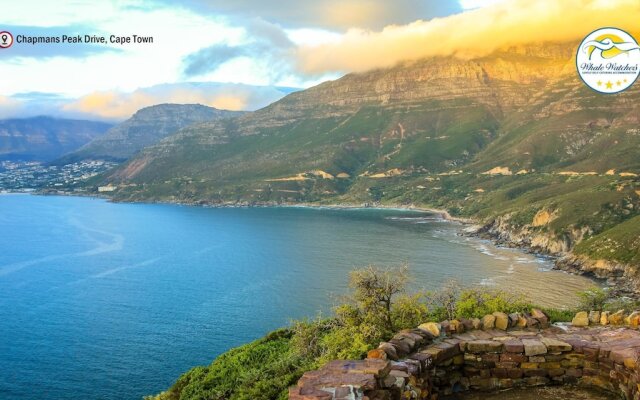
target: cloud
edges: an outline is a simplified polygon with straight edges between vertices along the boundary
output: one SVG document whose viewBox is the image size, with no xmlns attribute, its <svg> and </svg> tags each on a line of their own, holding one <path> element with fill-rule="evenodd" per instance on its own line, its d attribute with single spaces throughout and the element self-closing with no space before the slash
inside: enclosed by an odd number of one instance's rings
<svg viewBox="0 0 640 400">
<path fill-rule="evenodd" d="M 22 109 L 24 105 L 21 101 L 14 99 L 10 97 L 0 95 L 0 118 L 8 118 L 12 117 Z"/>
<path fill-rule="evenodd" d="M 82 25 L 74 25 L 45 27 L 13 25 L 1 25 L 2 30 L 11 32 L 14 39 L 13 45 L 8 49 L 0 51 L 0 59 L 7 59 L 20 57 L 29 58 L 43 58 L 58 57 L 83 58 L 91 55 L 111 52 L 114 53 L 120 52 L 119 49 L 105 45 L 78 43 L 41 43 L 36 45 L 29 43 L 18 43 L 18 35 L 22 35 L 28 37 L 55 37 L 91 34 L 100 34 L 93 28 Z"/>
<path fill-rule="evenodd" d="M 315 27 L 342 31 L 354 27 L 378 29 L 390 24 L 403 24 L 420 18 L 425 19 L 448 15 L 462 10 L 457 0 L 315 0 L 311 1 L 289 0 L 279 0 L 275 6 L 272 2 L 261 0 L 184 0 L 180 5 L 205 13 L 221 14 L 240 19 L 252 18 L 257 15 L 266 20 L 280 25 L 286 28 Z M 167 0 L 157 0 L 157 3 L 170 4 L 176 4 Z"/>
<path fill-rule="evenodd" d="M 263 65 L 265 70 L 270 71 L 270 80 L 277 80 L 281 76 L 291 71 L 293 58 L 291 56 L 295 47 L 294 43 L 290 40 L 284 30 L 279 26 L 258 18 L 254 18 L 244 27 L 246 40 L 242 43 L 232 46 L 225 43 L 216 44 L 199 50 L 184 58 L 184 75 L 189 76 L 199 76 L 215 70 L 227 62 L 242 57 L 250 58 Z"/>
<path fill-rule="evenodd" d="M 352 72 L 392 66 L 404 60 L 413 60 L 433 56 L 456 55 L 462 57 L 469 57 L 486 55 L 501 47 L 526 43 L 552 41 L 556 42 L 580 39 L 595 29 L 605 26 L 614 26 L 628 30 L 637 30 L 637 22 L 640 18 L 640 2 L 636 0 L 539 0 L 535 1 L 512 0 L 442 18 L 436 18 L 429 21 L 418 21 L 402 26 L 395 25 L 389 26 L 380 31 L 353 29 L 344 34 L 340 40 L 315 46 L 302 46 L 298 49 L 297 60 L 299 70 L 307 75 L 331 71 Z"/>
<path fill-rule="evenodd" d="M 187 56 L 184 61 L 185 65 L 184 73 L 188 76 L 201 75 L 216 69 L 228 61 L 238 57 L 243 56 L 247 52 L 246 48 L 240 47 L 233 47 L 226 44 L 217 44 L 200 50 Z"/>
<path fill-rule="evenodd" d="M 119 120 L 127 118 L 141 108 L 161 103 L 202 104 L 222 109 L 237 110 L 254 110 L 265 106 L 279 99 L 292 90 L 287 88 L 266 87 L 226 83 L 181 83 L 177 84 L 165 84 L 136 90 L 130 93 L 124 93 L 116 91 L 99 91 L 88 94 L 66 104 L 61 107 L 61 111 L 70 115 L 82 115 L 95 118 Z"/>
</svg>

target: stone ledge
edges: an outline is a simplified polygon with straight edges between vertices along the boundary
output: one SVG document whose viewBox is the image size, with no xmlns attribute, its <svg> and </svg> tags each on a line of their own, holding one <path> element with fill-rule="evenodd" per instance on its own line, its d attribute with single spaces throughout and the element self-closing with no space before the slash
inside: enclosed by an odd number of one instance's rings
<svg viewBox="0 0 640 400">
<path fill-rule="evenodd" d="M 366 360 L 352 361 L 332 361 L 319 370 L 305 373 L 296 386 L 290 389 L 289 398 L 293 400 L 347 400 L 435 399 L 457 391 L 472 390 L 496 390 L 517 387 L 567 383 L 598 387 L 620 395 L 627 400 L 640 400 L 640 376 L 637 368 L 640 355 L 640 333 L 633 324 L 626 326 L 596 325 L 584 327 L 569 325 L 550 326 L 548 317 L 538 310 L 534 310 L 529 314 L 508 314 L 495 313 L 482 320 L 459 320 L 422 324 L 419 328 L 400 332 L 374 350 L 370 351 Z M 499 327 L 505 329 L 496 329 L 496 320 L 500 320 Z M 590 315 L 595 322 L 597 316 Z"/>
</svg>

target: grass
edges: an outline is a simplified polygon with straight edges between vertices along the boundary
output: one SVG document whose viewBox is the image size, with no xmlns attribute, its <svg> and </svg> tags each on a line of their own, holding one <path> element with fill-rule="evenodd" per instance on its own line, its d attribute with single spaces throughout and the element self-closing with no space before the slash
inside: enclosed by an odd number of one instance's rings
<svg viewBox="0 0 640 400">
<path fill-rule="evenodd" d="M 315 368 L 315 364 L 295 354 L 291 344 L 292 332 L 286 329 L 282 329 L 271 333 L 253 342 L 231 350 L 221 355 L 208 366 L 202 366 L 196 367 L 185 373 L 166 391 L 155 396 L 147 396 L 145 400 L 184 400 L 188 399 L 227 400 L 251 400 L 264 399 L 287 400 L 287 388 L 295 383 L 305 371 Z"/>
</svg>

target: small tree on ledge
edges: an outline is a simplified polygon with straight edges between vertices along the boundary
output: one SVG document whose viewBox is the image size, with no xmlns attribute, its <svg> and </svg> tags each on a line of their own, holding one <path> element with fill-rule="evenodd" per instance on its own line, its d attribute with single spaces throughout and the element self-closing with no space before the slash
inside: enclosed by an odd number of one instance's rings
<svg viewBox="0 0 640 400">
<path fill-rule="evenodd" d="M 386 332 L 380 332 L 384 335 L 395 332 L 397 328 L 394 323 L 393 310 L 394 298 L 399 294 L 404 292 L 409 279 L 408 266 L 404 264 L 398 267 L 382 269 L 378 267 L 372 266 L 352 271 L 350 275 L 350 286 L 353 291 L 352 296 L 352 304 L 356 309 L 363 323 L 370 326 L 381 327 Z"/>
</svg>

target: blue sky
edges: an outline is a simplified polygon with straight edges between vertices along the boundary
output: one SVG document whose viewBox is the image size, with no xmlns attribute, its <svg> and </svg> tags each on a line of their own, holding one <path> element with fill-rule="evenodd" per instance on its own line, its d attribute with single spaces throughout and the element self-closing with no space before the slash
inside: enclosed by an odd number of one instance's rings
<svg viewBox="0 0 640 400">
<path fill-rule="evenodd" d="M 636 0 L 537 0 L 308 0 L 186 0 L 179 2 L 164 0 L 129 0 L 107 1 L 90 0 L 52 1 L 21 0 L 3 2 L 0 17 L 0 30 L 9 30 L 13 35 L 46 36 L 68 34 L 153 36 L 153 44 L 75 44 L 34 45 L 15 43 L 10 49 L 0 49 L 0 118 L 41 114 L 118 120 L 126 118 L 141 107 L 162 102 L 194 102 L 230 109 L 257 109 L 283 96 L 291 87 L 305 88 L 350 72 L 389 66 L 403 60 L 478 48 L 476 40 L 498 26 L 505 31 L 519 29 L 535 18 L 566 17 L 565 12 L 572 9 L 576 19 L 583 17 L 574 10 L 607 8 L 614 4 L 638 8 Z M 494 43 L 509 44 L 512 37 L 502 33 Z M 539 27 L 532 26 L 530 37 L 538 36 Z M 560 32 L 559 37 L 575 35 Z"/>
</svg>

